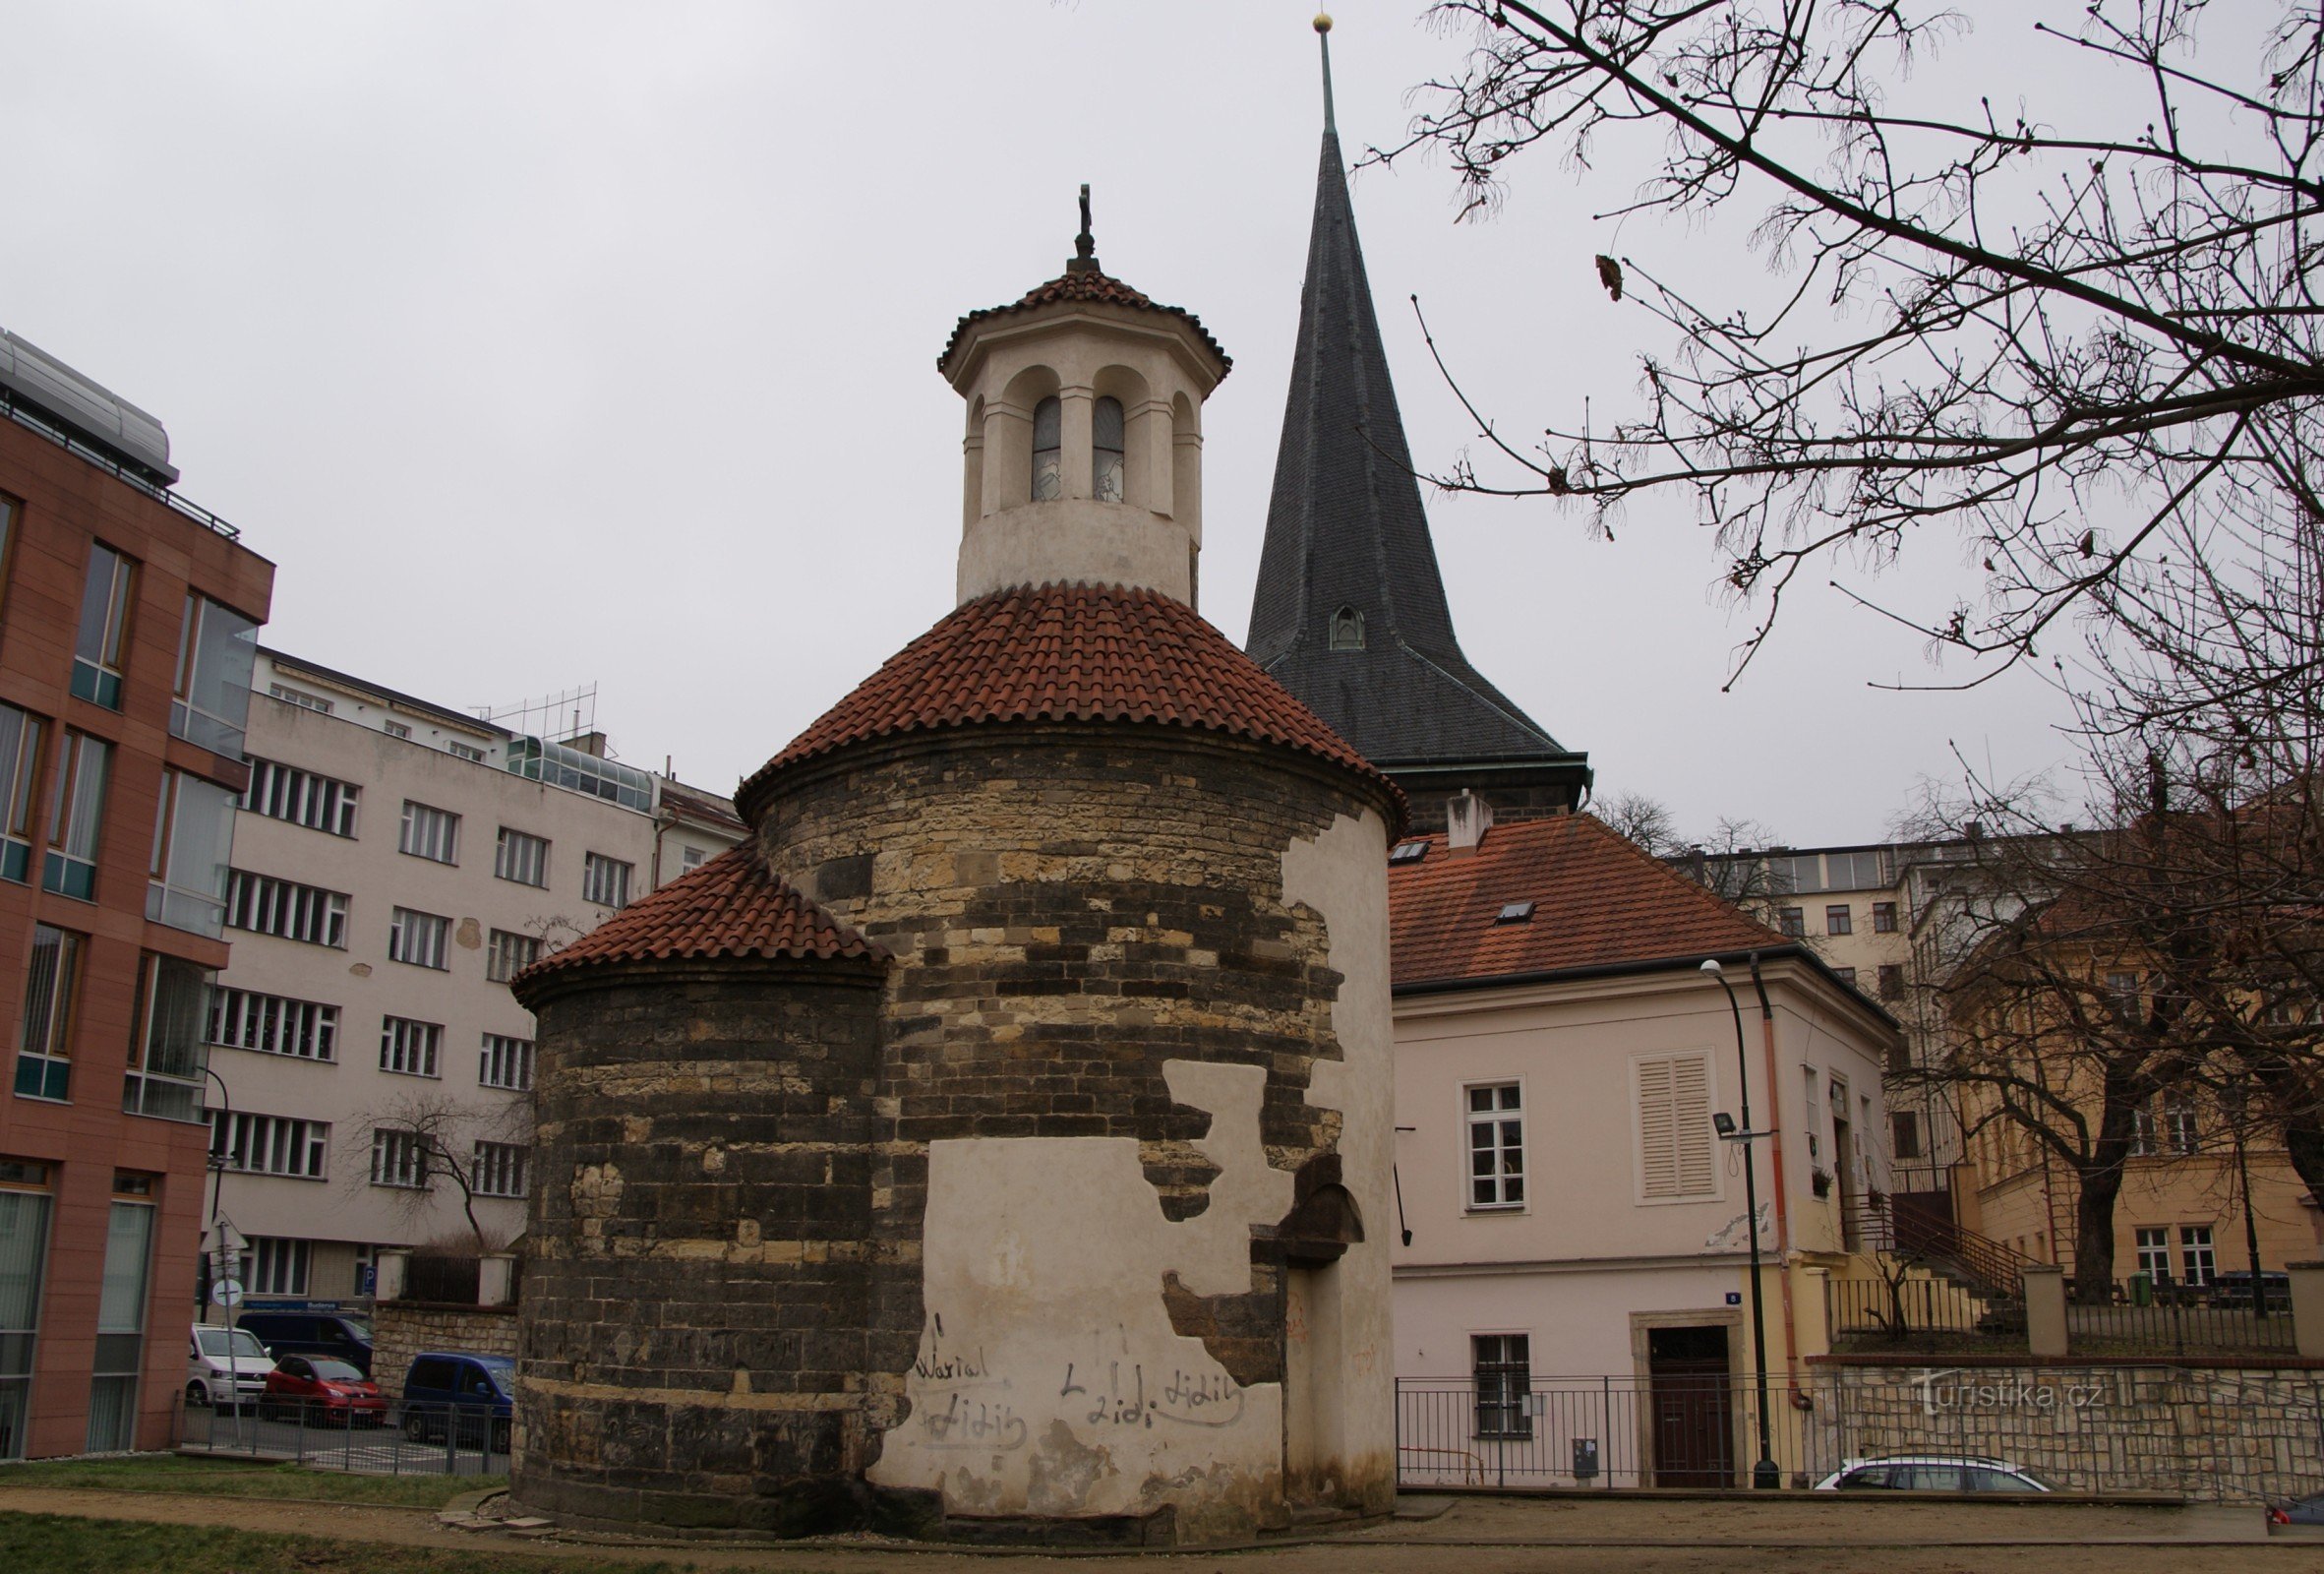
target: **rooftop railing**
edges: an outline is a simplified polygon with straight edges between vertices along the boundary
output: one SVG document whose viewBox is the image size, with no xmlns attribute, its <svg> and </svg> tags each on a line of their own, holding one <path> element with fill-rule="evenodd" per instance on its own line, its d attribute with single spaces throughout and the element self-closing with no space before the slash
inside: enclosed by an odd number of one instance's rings
<svg viewBox="0 0 2324 1574">
<path fill-rule="evenodd" d="M 9 391 L 0 388 L 0 410 L 17 424 L 47 439 L 140 492 L 229 540 L 239 540 L 238 528 L 202 507 L 141 475 L 33 409 L 20 404 Z"/>
</svg>

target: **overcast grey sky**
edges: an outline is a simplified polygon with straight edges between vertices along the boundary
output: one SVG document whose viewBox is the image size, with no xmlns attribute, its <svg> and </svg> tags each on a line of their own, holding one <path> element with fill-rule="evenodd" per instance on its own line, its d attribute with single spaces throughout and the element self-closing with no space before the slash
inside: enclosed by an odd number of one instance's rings
<svg viewBox="0 0 2324 1574">
<path fill-rule="evenodd" d="M 724 791 L 951 606 L 963 412 L 932 363 L 960 312 L 1006 301 L 1062 270 L 1078 182 L 1094 184 L 1100 256 L 1110 273 L 1200 315 L 1236 361 L 1207 411 L 1205 614 L 1239 640 L 1248 616 L 1303 269 L 1320 117 L 1310 0 L 960 0 L 946 4 L 221 4 L 2 0 L 0 322 L 163 418 L 191 496 L 280 566 L 269 643 L 445 702 L 505 704 L 592 681 L 618 752 Z M 1463 645 L 1479 668 L 1598 769 L 1600 797 L 1643 789 L 1699 831 L 1721 815 L 1757 817 L 1798 844 L 1877 838 L 1925 773 L 1949 773 L 1948 741 L 2011 773 L 2063 760 L 2052 697 L 2028 681 L 1958 695 L 1879 693 L 1868 679 L 1937 680 L 1915 639 L 1827 591 L 1807 595 L 1734 693 L 1719 692 L 1748 617 L 1719 600 L 1711 545 L 1680 499 L 1634 511 L 1609 544 L 1546 505 L 1433 499 L 1433 530 Z M 1456 225 L 1452 176 L 1420 160 L 1357 177 L 1357 217 L 1415 457 L 1444 464 L 1472 435 L 1428 362 L 1406 299 L 1415 292 L 1478 394 L 1520 421 L 1624 398 L 1656 326 L 1595 288 L 1591 255 L 1616 250 L 1719 280 L 1761 269 L 1720 231 L 1591 220 L 1629 190 L 1618 169 L 1581 184 L 1540 152 L 1496 220 Z M 1339 122 L 1349 151 L 1399 134 L 1413 85 L 1452 64 L 1461 44 L 1419 27 L 1422 0 L 1352 0 L 1334 7 Z M 1871 593 L 1939 605 L 1959 574 L 1956 544 L 1936 537 Z M 2015 59 L 2044 4 L 1978 4 L 1977 56 Z"/>
</svg>

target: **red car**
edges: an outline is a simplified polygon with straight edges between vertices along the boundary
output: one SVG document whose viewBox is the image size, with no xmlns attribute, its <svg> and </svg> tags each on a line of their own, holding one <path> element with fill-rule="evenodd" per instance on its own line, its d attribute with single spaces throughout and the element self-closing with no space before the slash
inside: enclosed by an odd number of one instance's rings
<svg viewBox="0 0 2324 1574">
<path fill-rule="evenodd" d="M 289 1418 L 303 1409 L 308 1422 L 320 1424 L 382 1424 L 388 1409 L 377 1386 L 351 1364 L 331 1358 L 284 1356 L 267 1376 L 260 1404 L 260 1411 Z"/>
</svg>

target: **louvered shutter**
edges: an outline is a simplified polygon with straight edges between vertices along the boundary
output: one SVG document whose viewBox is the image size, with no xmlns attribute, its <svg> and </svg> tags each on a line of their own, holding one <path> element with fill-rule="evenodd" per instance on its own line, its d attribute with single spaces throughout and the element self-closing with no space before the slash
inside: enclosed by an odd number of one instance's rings
<svg viewBox="0 0 2324 1574">
<path fill-rule="evenodd" d="M 1638 1061 L 1640 1159 L 1643 1195 L 1650 1199 L 1678 1196 L 1679 1177 L 1677 1133 L 1674 1127 L 1673 1060 L 1663 1059 Z"/>
<path fill-rule="evenodd" d="M 1710 1122 L 1707 1061 L 1698 1056 L 1673 1060 L 1673 1099 L 1679 1195 L 1710 1195 L 1714 1188 L 1712 1146 L 1714 1138 Z"/>
<path fill-rule="evenodd" d="M 1708 1065 L 1704 1056 L 1683 1056 L 1639 1060 L 1638 1064 L 1639 1152 L 1642 1195 L 1649 1200 L 1715 1194 L 1714 1138 L 1710 1123 Z"/>
</svg>

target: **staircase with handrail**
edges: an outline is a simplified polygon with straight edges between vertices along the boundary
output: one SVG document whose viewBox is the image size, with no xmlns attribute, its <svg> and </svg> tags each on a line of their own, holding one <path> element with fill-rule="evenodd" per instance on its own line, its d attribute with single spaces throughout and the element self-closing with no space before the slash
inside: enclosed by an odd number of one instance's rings
<svg viewBox="0 0 2324 1574">
<path fill-rule="evenodd" d="M 1935 1218 L 1913 1209 L 1897 1207 L 1891 1197 L 1864 1198 L 1850 1211 L 1851 1234 L 1865 1249 L 1889 1253 L 1901 1259 L 1926 1266 L 1960 1285 L 1965 1290 L 1988 1301 L 2017 1302 L 2022 1299 L 2022 1273 L 2036 1261 L 2001 1242 L 1951 1221 Z"/>
</svg>

